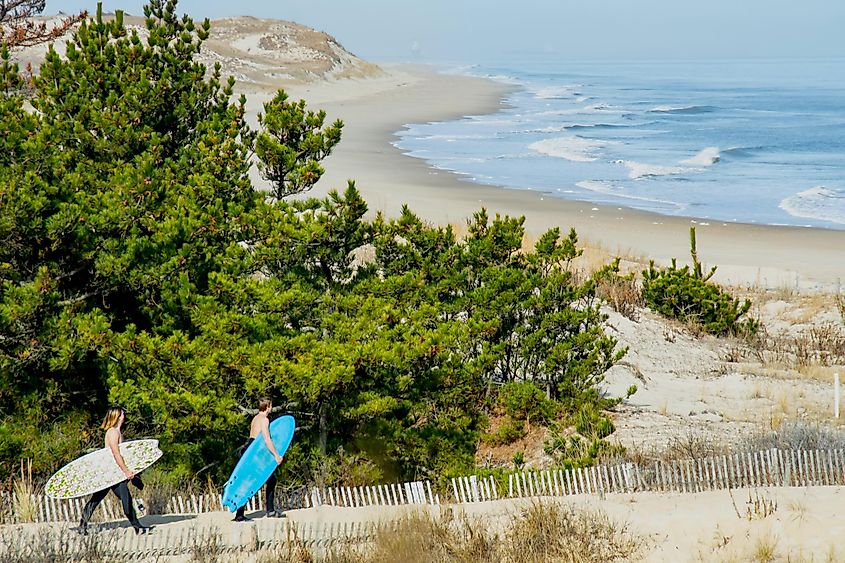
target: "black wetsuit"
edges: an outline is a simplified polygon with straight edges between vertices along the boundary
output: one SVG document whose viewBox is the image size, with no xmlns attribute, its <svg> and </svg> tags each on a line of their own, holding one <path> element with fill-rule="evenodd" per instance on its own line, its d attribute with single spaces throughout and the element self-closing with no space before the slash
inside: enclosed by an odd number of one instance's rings
<svg viewBox="0 0 845 563">
<path fill-rule="evenodd" d="M 136 530 L 142 527 L 137 517 L 128 486 L 129 480 L 125 480 L 117 484 L 94 493 L 83 508 L 80 524 L 80 528 L 86 529 L 93 512 L 100 503 L 108 494 L 111 490 L 121 501 L 123 511 L 127 519 Z M 143 488 L 143 484 L 139 476 L 135 476 L 131 481 L 139 490 Z"/>
<path fill-rule="evenodd" d="M 266 482 L 265 495 L 265 501 L 267 514 L 274 512 L 274 498 L 277 481 L 274 470 Z M 255 439 L 256 438 L 249 438 L 244 444 L 235 451 L 237 460 L 240 460 L 246 450 Z M 245 505 L 236 510 L 236 519 L 244 519 Z"/>
</svg>

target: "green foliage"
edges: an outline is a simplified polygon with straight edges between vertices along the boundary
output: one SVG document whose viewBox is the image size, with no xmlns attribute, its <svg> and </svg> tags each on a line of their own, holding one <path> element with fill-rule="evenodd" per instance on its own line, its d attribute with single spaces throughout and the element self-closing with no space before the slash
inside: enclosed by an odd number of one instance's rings
<svg viewBox="0 0 845 563">
<path fill-rule="evenodd" d="M 335 145 L 339 142 L 343 125 L 342 121 L 337 120 L 330 126 L 322 130 L 326 115 L 325 111 L 305 111 L 305 100 L 294 103 L 288 102 L 288 95 L 280 90 L 272 100 L 264 104 L 264 114 L 259 114 L 258 119 L 264 130 L 258 135 L 255 148 L 259 161 L 259 169 L 263 177 L 274 184 L 273 193 L 277 199 L 309 190 L 320 178 L 325 171 L 319 162 L 330 154 Z"/>
<path fill-rule="evenodd" d="M 522 438 L 527 434 L 525 419 L 518 419 L 510 416 L 506 416 L 495 431 L 481 435 L 484 442 L 494 446 L 511 444 Z"/>
<path fill-rule="evenodd" d="M 567 467 L 581 467 L 593 464 L 602 457 L 621 453 L 623 447 L 609 443 L 605 439 L 616 430 L 613 422 L 604 410 L 619 401 L 617 400 L 608 401 L 596 397 L 594 401 L 585 401 L 566 419 L 552 425 L 550 437 L 544 446 L 545 452 L 553 457 L 558 464 Z"/>
<path fill-rule="evenodd" d="M 242 272 L 247 257 L 241 244 L 252 232 L 250 215 L 263 203 L 247 178 L 253 136 L 243 120 L 244 100 L 230 105 L 232 81 L 223 87 L 216 67 L 206 80 L 206 68 L 193 60 L 208 32 L 208 21 L 199 27 L 175 15 L 175 2 L 152 1 L 145 9 L 149 39 L 127 32 L 120 12 L 110 23 L 100 17 L 83 23 L 68 43 L 66 59 L 50 49 L 35 81 L 32 102 L 38 113 L 25 113 L 14 94 L 0 97 L 0 118 L 8 132 L 0 165 L 0 337 L 0 415 L 30 420 L 36 428 L 75 411 L 97 418 L 108 400 L 124 400 L 141 423 L 137 430 L 156 430 L 167 411 L 153 415 L 138 404 L 145 396 L 172 405 L 190 395 L 197 398 L 179 404 L 176 424 L 227 419 L 228 393 L 212 402 L 211 389 L 182 380 L 183 393 L 175 396 L 135 385 L 142 374 L 150 373 L 165 382 L 193 369 L 192 336 L 198 333 L 194 312 L 218 272 Z M 188 436 L 179 434 L 167 456 L 171 459 L 202 450 L 199 445 L 185 446 L 185 442 L 209 430 L 198 424 Z"/>
<path fill-rule="evenodd" d="M 71 412 L 43 427 L 29 420 L 6 420 L 0 426 L 0 475 L 9 476 L 19 468 L 19 460 L 30 460 L 33 474 L 38 475 L 49 475 L 70 460 L 89 449 L 102 447 L 103 439 L 96 427 L 83 413 Z"/>
<path fill-rule="evenodd" d="M 689 265 L 678 269 L 674 258 L 670 267 L 659 269 L 651 262 L 648 269 L 643 271 L 643 296 L 646 303 L 652 310 L 670 318 L 691 322 L 701 327 L 706 332 L 717 335 L 728 334 L 750 336 L 756 333 L 759 327 L 758 321 L 751 319 L 740 320 L 750 309 L 751 303 L 748 299 L 741 303 L 709 280 L 716 271 L 715 266 L 705 275 L 696 253 L 695 228 L 690 228 L 690 239 L 692 262 L 692 270 Z"/>
<path fill-rule="evenodd" d="M 584 467 L 592 465 L 603 458 L 622 454 L 625 449 L 621 446 L 596 437 L 586 438 L 577 434 L 569 434 L 559 433 L 554 435 L 545 445 L 544 449 L 546 453 L 552 456 L 557 464 L 565 468 Z"/>
<path fill-rule="evenodd" d="M 228 475 L 248 422 L 239 410 L 266 393 L 296 416 L 300 427 L 281 471 L 288 482 L 361 483 L 381 478 L 436 477 L 470 470 L 495 385 L 506 384 L 502 406 L 516 417 L 545 421 L 587 402 L 599 409 L 612 405 L 594 392 L 605 371 L 625 353 L 604 333 L 593 282 L 576 282 L 567 266 L 579 254 L 574 230 L 564 237 L 556 229 L 543 234 L 532 252 L 522 252 L 523 219 L 475 214 L 462 241 L 450 229 L 426 225 L 407 208 L 396 220 L 365 220 L 367 206 L 353 183 L 325 198 L 287 201 L 281 197 L 308 189 L 322 173 L 319 163 L 339 141 L 341 123 L 323 128 L 324 113 L 307 111 L 304 102 L 290 104 L 281 92 L 263 108 L 262 131 L 253 132 L 244 121 L 245 99 L 233 100 L 232 79 L 222 85 L 219 66 L 209 70 L 195 60 L 210 27 L 176 15 L 174 1 L 152 0 L 145 10 L 148 39 L 126 30 L 121 13 L 107 23 L 100 14 L 83 24 L 68 42 L 66 58 L 50 50 L 33 85 L 32 112 L 25 111 L 13 65 L 0 56 L 0 242 L 0 474 L 23 456 L 36 458 L 42 476 L 101 438 L 95 425 L 108 401 L 128 408 L 128 436 L 158 436 L 165 454 L 160 466 L 172 482 Z M 262 173 L 276 183 L 277 199 L 269 201 L 252 187 L 248 174 L 253 151 L 260 157 Z M 355 258 L 366 247 L 375 255 L 367 261 Z"/>
<path fill-rule="evenodd" d="M 556 404 L 547 398 L 543 392 L 532 382 L 526 381 L 524 382 L 511 382 L 502 386 L 499 391 L 499 405 L 507 415 L 519 420 L 535 421 L 539 423 L 548 421 L 556 415 Z"/>
<path fill-rule="evenodd" d="M 609 417 L 604 413 L 597 409 L 595 405 L 590 403 L 586 403 L 582 405 L 574 416 L 575 422 L 575 428 L 580 435 L 602 439 L 610 435 L 615 429 L 613 424 Z"/>
</svg>

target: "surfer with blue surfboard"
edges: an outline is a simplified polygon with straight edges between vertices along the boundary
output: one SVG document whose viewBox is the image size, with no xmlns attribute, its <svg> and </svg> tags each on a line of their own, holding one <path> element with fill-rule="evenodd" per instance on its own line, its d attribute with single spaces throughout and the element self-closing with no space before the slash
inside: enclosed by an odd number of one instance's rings
<svg viewBox="0 0 845 563">
<path fill-rule="evenodd" d="M 250 520 L 245 516 L 246 501 L 266 483 L 265 493 L 266 513 L 267 517 L 281 517 L 284 513 L 275 510 L 274 501 L 276 483 L 275 469 L 283 460 L 280 450 L 284 453 L 289 445 L 293 430 L 293 417 L 280 417 L 284 419 L 290 419 L 290 434 L 277 448 L 272 435 L 269 417 L 272 407 L 272 400 L 268 397 L 262 397 L 258 403 L 258 412 L 251 420 L 249 438 L 236 452 L 239 459 L 234 472 L 224 490 L 224 504 L 231 509 L 236 508 L 235 522 L 242 522 Z M 276 420 L 273 425 L 274 435 L 280 421 Z M 255 444 L 260 435 L 262 440 Z"/>
<path fill-rule="evenodd" d="M 111 452 L 117 465 L 123 473 L 126 479 L 104 489 L 95 492 L 83 508 L 79 530 L 82 534 L 86 534 L 89 521 L 95 509 L 111 491 L 120 499 L 125 516 L 132 526 L 137 534 L 144 534 L 149 532 L 153 527 L 143 526 L 137 517 L 128 485 L 130 481 L 140 489 L 144 487 L 138 476 L 127 467 L 119 447 L 123 441 L 122 426 L 125 420 L 125 410 L 119 406 L 110 406 L 100 427 L 106 431 L 105 438 L 105 445 Z"/>
</svg>

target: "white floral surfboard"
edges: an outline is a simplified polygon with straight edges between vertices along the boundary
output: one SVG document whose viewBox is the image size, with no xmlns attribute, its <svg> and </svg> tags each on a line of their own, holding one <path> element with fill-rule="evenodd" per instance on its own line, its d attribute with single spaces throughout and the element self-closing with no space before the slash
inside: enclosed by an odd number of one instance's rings
<svg viewBox="0 0 845 563">
<path fill-rule="evenodd" d="M 118 466 L 111 451 L 107 447 L 78 458 L 61 468 L 48 480 L 45 490 L 47 496 L 58 499 L 64 499 L 85 496 L 109 487 L 125 480 L 125 476 Z M 122 442 L 119 447 L 128 469 L 136 473 L 146 469 L 162 456 L 162 452 L 158 447 L 158 440 L 147 439 Z"/>
</svg>

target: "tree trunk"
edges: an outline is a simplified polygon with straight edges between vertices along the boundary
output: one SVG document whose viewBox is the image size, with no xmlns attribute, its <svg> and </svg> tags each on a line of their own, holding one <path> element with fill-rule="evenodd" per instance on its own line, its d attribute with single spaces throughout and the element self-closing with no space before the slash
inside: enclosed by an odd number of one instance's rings
<svg viewBox="0 0 845 563">
<path fill-rule="evenodd" d="M 318 444 L 320 453 L 323 457 L 327 455 L 327 419 L 324 405 L 321 401 L 318 408 L 319 424 L 319 440 Z"/>
</svg>

